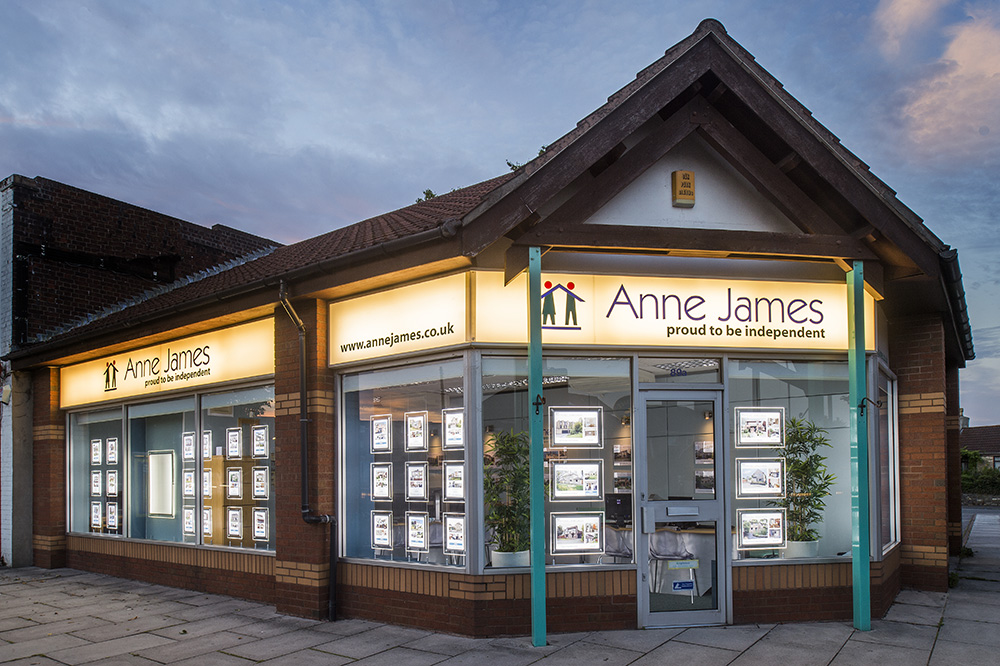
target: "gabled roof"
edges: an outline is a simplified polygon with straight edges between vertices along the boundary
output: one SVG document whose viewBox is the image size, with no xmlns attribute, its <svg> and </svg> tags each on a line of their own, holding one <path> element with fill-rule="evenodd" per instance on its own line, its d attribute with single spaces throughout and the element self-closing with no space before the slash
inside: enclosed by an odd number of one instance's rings
<svg viewBox="0 0 1000 666">
<path fill-rule="evenodd" d="M 676 45 L 531 162 L 512 173 L 291 245 L 258 259 L 154 297 L 72 331 L 24 353 L 25 357 L 134 323 L 154 321 L 178 310 L 221 301 L 257 290 L 273 290 L 279 281 L 299 281 L 308 288 L 318 288 L 315 277 L 348 282 L 358 261 L 392 251 L 402 264 L 426 262 L 428 247 L 456 257 L 474 258 L 506 235 L 516 246 L 593 247 L 661 252 L 725 252 L 739 256 L 772 257 L 776 254 L 844 261 L 866 260 L 866 276 L 887 292 L 889 305 L 902 312 L 933 307 L 949 316 L 949 356 L 960 363 L 974 356 L 957 255 L 934 235 L 861 160 L 851 153 L 742 48 L 717 21 L 709 19 Z M 801 230 L 796 234 L 642 228 L 586 228 L 586 219 L 676 144 L 694 132 L 699 134 Z M 626 143 L 642 129 L 644 138 Z"/>
<path fill-rule="evenodd" d="M 990 426 L 968 427 L 961 430 L 960 435 L 960 444 L 962 448 L 979 452 L 991 455 L 1000 455 L 1000 425 L 994 425 Z"/>
</svg>

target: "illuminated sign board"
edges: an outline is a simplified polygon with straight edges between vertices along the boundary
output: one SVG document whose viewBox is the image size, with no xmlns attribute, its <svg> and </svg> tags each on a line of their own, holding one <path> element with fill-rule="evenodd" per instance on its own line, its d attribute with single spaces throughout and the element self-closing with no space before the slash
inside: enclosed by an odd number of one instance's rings
<svg viewBox="0 0 1000 666">
<path fill-rule="evenodd" d="M 468 338 L 466 321 L 467 275 L 458 274 L 329 304 L 329 360 L 333 364 L 442 347 L 466 342 Z"/>
<path fill-rule="evenodd" d="M 274 374 L 274 319 L 265 319 L 65 367 L 61 369 L 61 408 L 159 393 L 172 390 L 190 388 L 233 380 Z"/>
<path fill-rule="evenodd" d="M 542 342 L 547 345 L 845 351 L 848 345 L 847 283 L 799 282 L 542 273 Z M 330 364 L 473 342 L 527 344 L 526 275 L 521 275 L 505 287 L 501 272 L 474 271 L 335 303 L 330 306 Z M 865 293 L 866 347 L 874 350 L 874 298 Z"/>
</svg>

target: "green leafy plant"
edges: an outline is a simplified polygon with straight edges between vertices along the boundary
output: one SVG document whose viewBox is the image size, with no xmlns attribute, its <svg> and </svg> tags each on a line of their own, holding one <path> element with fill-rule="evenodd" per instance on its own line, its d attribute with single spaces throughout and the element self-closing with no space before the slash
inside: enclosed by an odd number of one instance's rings
<svg viewBox="0 0 1000 666">
<path fill-rule="evenodd" d="M 496 550 L 502 552 L 514 552 L 528 550 L 530 541 L 530 511 L 529 490 L 530 476 L 529 453 L 529 438 L 526 432 L 515 433 L 511 431 L 497 434 L 487 448 L 484 458 L 484 484 L 485 522 L 489 539 L 488 543 L 496 546 Z"/>
<path fill-rule="evenodd" d="M 775 501 L 774 505 L 786 508 L 787 532 L 788 539 L 794 541 L 816 541 L 820 535 L 814 526 L 822 522 L 826 503 L 825 498 L 831 495 L 830 489 L 837 477 L 828 471 L 825 457 L 816 451 L 821 447 L 831 446 L 826 437 L 826 431 L 809 421 L 791 418 L 786 425 L 785 450 L 786 462 L 786 495 L 784 499 Z"/>
</svg>

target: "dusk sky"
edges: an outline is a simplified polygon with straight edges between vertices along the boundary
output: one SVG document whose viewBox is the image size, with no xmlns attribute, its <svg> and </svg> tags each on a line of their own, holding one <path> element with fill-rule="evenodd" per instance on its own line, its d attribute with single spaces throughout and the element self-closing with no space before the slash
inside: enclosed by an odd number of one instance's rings
<svg viewBox="0 0 1000 666">
<path fill-rule="evenodd" d="M 412 1 L 173 1 L 4 0 L 0 36 L 0 175 L 42 176 L 208 226 L 222 223 L 288 243 L 412 203 L 427 187 L 440 193 L 505 173 L 507 160 L 523 163 L 563 134 L 708 17 L 717 18 L 738 41 L 948 244 L 959 249 L 977 356 L 961 374 L 963 405 L 974 426 L 1000 423 L 1000 224 L 1000 3 L 996 0 L 752 1 Z"/>
</svg>

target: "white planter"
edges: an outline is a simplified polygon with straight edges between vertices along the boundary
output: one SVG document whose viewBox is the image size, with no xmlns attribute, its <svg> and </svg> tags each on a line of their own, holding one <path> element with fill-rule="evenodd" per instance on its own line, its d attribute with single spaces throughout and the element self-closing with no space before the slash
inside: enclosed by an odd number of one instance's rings
<svg viewBox="0 0 1000 666">
<path fill-rule="evenodd" d="M 818 540 L 808 541 L 799 541 L 787 540 L 786 547 L 783 553 L 783 558 L 815 558 L 818 554 Z"/>
<path fill-rule="evenodd" d="M 526 567 L 530 565 L 530 550 L 510 552 L 492 551 L 491 556 L 491 561 L 493 568 Z"/>
</svg>

